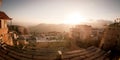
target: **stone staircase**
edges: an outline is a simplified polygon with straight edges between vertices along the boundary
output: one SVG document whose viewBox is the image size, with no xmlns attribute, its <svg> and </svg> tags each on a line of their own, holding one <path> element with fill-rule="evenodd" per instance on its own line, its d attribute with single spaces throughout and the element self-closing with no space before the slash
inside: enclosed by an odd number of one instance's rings
<svg viewBox="0 0 120 60">
<path fill-rule="evenodd" d="M 62 60 L 110 60 L 108 56 L 109 56 L 110 52 L 111 51 L 107 52 L 106 52 L 102 50 L 99 48 L 97 48 L 93 46 L 90 47 L 86 49 L 82 49 L 68 52 L 65 52 L 62 57 Z"/>
<path fill-rule="evenodd" d="M 37 51 L 30 50 L 29 52 L 28 50 L 22 50 L 22 49 L 14 48 L 14 47 L 5 44 L 1 44 L 5 46 L 0 46 L 0 60 L 55 60 L 56 57 L 55 56 L 49 56 L 49 55 L 44 56 L 44 55 L 41 54 L 35 54 L 35 53 L 40 53 Z M 34 53 L 34 54 L 33 54 Z"/>
<path fill-rule="evenodd" d="M 27 50 L 15 48 L 6 44 L 0 44 L 0 60 L 110 60 L 108 56 L 109 56 L 110 52 L 107 52 L 93 46 L 90 47 L 86 49 L 75 50 L 73 51 L 65 52 L 60 56 L 59 57 L 51 54 L 42 55 L 41 52 L 32 50 Z M 49 53 L 51 52 L 47 52 L 45 53 Z"/>
</svg>

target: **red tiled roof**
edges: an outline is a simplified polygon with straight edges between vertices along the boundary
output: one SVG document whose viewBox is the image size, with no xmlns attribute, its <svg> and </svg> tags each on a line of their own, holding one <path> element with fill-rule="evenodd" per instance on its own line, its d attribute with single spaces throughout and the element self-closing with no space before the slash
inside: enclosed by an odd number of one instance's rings
<svg viewBox="0 0 120 60">
<path fill-rule="evenodd" d="M 3 19 L 10 20 L 12 19 L 8 17 L 4 12 L 0 11 L 0 19 Z"/>
</svg>

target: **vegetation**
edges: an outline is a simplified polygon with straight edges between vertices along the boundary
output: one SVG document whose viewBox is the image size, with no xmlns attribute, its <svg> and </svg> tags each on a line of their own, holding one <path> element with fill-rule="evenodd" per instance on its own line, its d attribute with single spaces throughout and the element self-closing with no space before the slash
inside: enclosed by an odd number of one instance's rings
<svg viewBox="0 0 120 60">
<path fill-rule="evenodd" d="M 10 25 L 8 26 L 9 32 L 13 31 L 20 35 L 24 35 L 29 34 L 29 32 L 27 28 L 22 26 L 14 25 Z"/>
</svg>

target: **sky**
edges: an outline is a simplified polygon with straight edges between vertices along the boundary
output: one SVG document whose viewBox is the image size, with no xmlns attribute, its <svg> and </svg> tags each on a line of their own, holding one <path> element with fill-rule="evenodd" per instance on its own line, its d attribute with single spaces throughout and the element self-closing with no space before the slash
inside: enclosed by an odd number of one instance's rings
<svg viewBox="0 0 120 60">
<path fill-rule="evenodd" d="M 13 19 L 13 22 L 17 22 L 29 24 L 34 24 L 47 23 L 54 24 L 69 23 L 73 23 L 80 22 L 89 21 L 88 19 L 98 20 L 99 19 L 103 19 L 111 21 L 115 18 L 118 17 L 120 17 L 120 7 L 119 9 L 120 4 L 120 0 L 3 0 L 2 3 L 1 10 L 7 13 L 7 15 Z"/>
</svg>

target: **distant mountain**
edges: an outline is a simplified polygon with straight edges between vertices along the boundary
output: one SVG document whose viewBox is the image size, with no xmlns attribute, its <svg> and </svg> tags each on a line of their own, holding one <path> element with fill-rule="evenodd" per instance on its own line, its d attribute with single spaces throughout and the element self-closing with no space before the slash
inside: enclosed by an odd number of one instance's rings
<svg viewBox="0 0 120 60">
<path fill-rule="evenodd" d="M 66 31 L 64 32 L 69 31 L 70 28 L 74 27 L 74 25 L 66 24 L 48 24 L 42 23 L 37 25 L 31 26 L 29 27 L 29 31 L 32 32 L 40 32 L 38 33 L 45 32 L 49 32 L 54 31 L 58 32 L 62 32 Z M 101 20 L 91 20 L 88 22 L 81 24 L 84 25 L 90 25 L 95 28 L 103 28 L 107 25 L 111 24 L 112 22 L 112 21 L 100 19 Z"/>
<path fill-rule="evenodd" d="M 71 25 L 63 24 L 40 24 L 29 28 L 30 31 L 33 32 L 49 32 L 53 31 L 60 32 L 69 31 L 69 28 L 73 27 Z"/>
<path fill-rule="evenodd" d="M 100 19 L 101 20 L 96 20 L 90 23 L 91 26 L 97 28 L 103 28 L 108 25 L 114 22 L 112 22 L 112 21 Z"/>
</svg>

